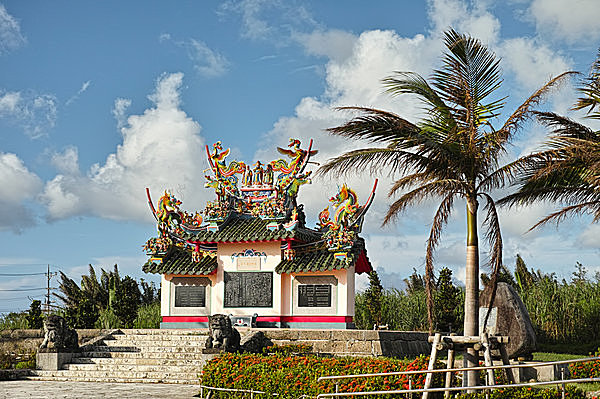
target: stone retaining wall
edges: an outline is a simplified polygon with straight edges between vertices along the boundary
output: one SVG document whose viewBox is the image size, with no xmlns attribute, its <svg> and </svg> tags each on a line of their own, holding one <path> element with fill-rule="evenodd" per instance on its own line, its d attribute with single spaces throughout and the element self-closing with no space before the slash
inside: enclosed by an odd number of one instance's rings
<svg viewBox="0 0 600 399">
<path fill-rule="evenodd" d="M 409 357 L 413 358 L 421 354 L 430 354 L 432 345 L 427 342 L 428 333 L 420 332 L 359 330 L 316 330 L 294 329 L 259 329 L 276 345 L 304 344 L 311 345 L 316 353 L 330 353 L 336 356 L 383 356 L 404 358 Z M 240 333 L 244 334 L 245 330 L 240 328 Z"/>
<path fill-rule="evenodd" d="M 44 332 L 40 329 L 16 329 L 14 330 L 6 330 L 0 331 L 0 351 L 4 353 L 36 353 L 42 342 L 44 337 Z M 109 330 L 93 329 L 77 329 L 79 340 L 79 344 L 82 345 L 94 338 Z"/>
</svg>

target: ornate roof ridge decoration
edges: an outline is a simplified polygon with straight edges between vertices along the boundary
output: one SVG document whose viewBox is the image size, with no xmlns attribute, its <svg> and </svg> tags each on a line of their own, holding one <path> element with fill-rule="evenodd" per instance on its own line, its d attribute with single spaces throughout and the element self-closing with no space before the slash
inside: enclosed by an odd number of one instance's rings
<svg viewBox="0 0 600 399">
<path fill-rule="evenodd" d="M 206 182 L 205 187 L 215 189 L 216 199 L 207 203 L 203 211 L 190 213 L 181 209 L 182 201 L 178 200 L 168 189 L 164 191 L 155 208 L 148 187 L 146 191 L 150 208 L 157 222 L 158 237 L 150 238 L 143 247 L 152 259 L 144 266 L 143 271 L 154 273 L 166 270 L 204 274 L 213 266 L 217 243 L 281 241 L 287 243 L 282 249 L 283 261 L 295 263 L 296 257 L 310 263 L 319 258 L 335 269 L 347 268 L 356 263 L 361 255 L 366 268 L 371 268 L 362 252 L 356 252 L 356 244 L 361 240 L 357 235 L 361 231 L 364 215 L 373 201 L 377 180 L 366 203 L 360 206 L 356 193 L 344 184 L 336 195 L 330 199 L 334 212 L 333 220 L 329 218 L 329 206 L 319 214 L 319 221 L 317 229 L 306 228 L 304 206 L 296 201 L 300 186 L 311 182 L 311 171 L 305 171 L 311 157 L 318 152 L 312 149 L 312 139 L 306 149 L 301 148 L 301 141 L 291 138 L 288 148 L 277 147 L 278 152 L 286 157 L 267 162 L 256 161 L 253 165 L 234 160 L 227 162 L 231 149 L 224 150 L 220 141 L 214 144 L 211 151 L 206 145 L 206 152 L 210 167 L 204 171 Z"/>
<path fill-rule="evenodd" d="M 324 210 L 319 213 L 319 221 L 317 225 L 323 233 L 323 236 L 328 250 L 335 253 L 335 258 L 343 260 L 347 260 L 349 250 L 353 248 L 358 238 L 358 233 L 361 232 L 365 214 L 368 210 L 373 202 L 378 180 L 376 178 L 374 184 L 367 202 L 363 206 L 359 205 L 357 194 L 344 183 L 337 194 L 329 199 L 335 210 L 333 220 L 330 219 L 329 204 Z"/>
</svg>

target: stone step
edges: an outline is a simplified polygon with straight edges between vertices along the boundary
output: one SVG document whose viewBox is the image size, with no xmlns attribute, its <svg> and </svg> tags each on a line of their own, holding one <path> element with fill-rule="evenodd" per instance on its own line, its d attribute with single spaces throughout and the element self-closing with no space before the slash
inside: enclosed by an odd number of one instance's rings
<svg viewBox="0 0 600 399">
<path fill-rule="evenodd" d="M 170 341 L 205 341 L 209 334 L 195 335 L 143 335 L 117 334 L 113 334 L 112 336 L 114 340 L 124 340 L 147 341 L 159 342 Z"/>
<path fill-rule="evenodd" d="M 143 358 L 176 359 L 199 359 L 202 355 L 201 351 L 187 352 L 165 352 L 161 351 L 151 352 L 112 352 L 108 350 L 82 352 L 80 357 L 97 358 L 132 358 L 136 359 Z"/>
<path fill-rule="evenodd" d="M 126 335 L 189 335 L 208 334 L 208 329 L 120 329 L 120 331 Z"/>
<path fill-rule="evenodd" d="M 74 358 L 70 364 L 79 364 L 86 365 L 90 364 L 103 365 L 154 365 L 172 366 L 176 365 L 195 366 L 202 367 L 207 361 L 203 358 L 165 358 L 159 357 L 151 358 L 145 357 L 129 358 L 107 357 L 90 357 Z"/>
<path fill-rule="evenodd" d="M 111 340 L 103 340 L 103 343 L 107 346 L 139 347 L 172 347 L 177 346 L 181 347 L 194 346 L 199 346 L 204 347 L 206 339 L 200 340 L 164 340 L 159 341 L 149 340 L 140 340 L 128 338 L 121 338 L 123 339 Z"/>
<path fill-rule="evenodd" d="M 40 377 L 52 378 L 61 377 L 71 379 L 81 378 L 92 379 L 123 379 L 127 380 L 136 379 L 145 379 L 166 381 L 169 380 L 183 381 L 183 380 L 199 382 L 199 372 L 184 372 L 146 371 L 124 371 L 102 370 L 60 370 L 56 371 L 42 370 L 37 370 L 33 373 Z"/>
<path fill-rule="evenodd" d="M 151 364 L 147 365 L 133 364 L 90 364 L 70 363 L 63 366 L 63 370 L 74 371 L 107 371 L 111 372 L 115 375 L 119 375 L 122 372 L 168 372 L 169 374 L 176 373 L 193 373 L 198 374 L 201 370 L 202 367 L 197 365 L 173 365 Z"/>
<path fill-rule="evenodd" d="M 144 346 L 139 347 L 131 346 L 115 346 L 111 345 L 109 346 L 100 346 L 94 347 L 94 351 L 99 352 L 113 352 L 136 353 L 142 352 L 143 353 L 156 353 L 160 352 L 169 353 L 201 353 L 204 348 L 204 345 L 197 345 L 175 346 Z"/>
<path fill-rule="evenodd" d="M 169 379 L 147 378 L 123 378 L 111 377 L 101 378 L 81 377 L 49 376 L 28 376 L 27 380 L 48 381 L 93 382 L 118 383 L 148 383 L 155 384 L 160 383 L 175 384 L 198 385 L 200 381 L 197 379 L 193 380 L 183 379 Z"/>
</svg>

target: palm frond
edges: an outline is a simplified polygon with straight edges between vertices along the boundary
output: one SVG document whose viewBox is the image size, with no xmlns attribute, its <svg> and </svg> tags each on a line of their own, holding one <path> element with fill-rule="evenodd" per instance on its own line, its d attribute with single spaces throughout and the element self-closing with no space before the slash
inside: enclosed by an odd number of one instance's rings
<svg viewBox="0 0 600 399">
<path fill-rule="evenodd" d="M 486 204 L 485 208 L 487 212 L 486 217 L 483 224 L 486 228 L 486 239 L 488 242 L 490 250 L 489 263 L 492 268 L 491 281 L 490 279 L 491 289 L 490 303 L 483 324 L 484 330 L 487 323 L 493 307 L 496 294 L 498 278 L 499 273 L 502 266 L 502 255 L 503 245 L 499 221 L 496 207 L 493 199 L 488 193 L 481 193 L 480 195 L 486 199 Z"/>
<path fill-rule="evenodd" d="M 396 219 L 400 213 L 404 211 L 408 207 L 418 203 L 420 203 L 431 197 L 437 196 L 460 195 L 464 195 L 466 187 L 463 182 L 456 180 L 436 180 L 422 185 L 406 193 L 393 203 L 390 206 L 382 224 L 383 226 Z"/>
<path fill-rule="evenodd" d="M 425 278 L 427 298 L 428 318 L 430 333 L 433 332 L 433 326 L 434 322 L 433 315 L 434 304 L 433 299 L 434 277 L 433 273 L 434 269 L 434 253 L 440 239 L 442 231 L 451 215 L 455 194 L 451 193 L 443 199 L 434 217 L 429 237 L 427 241 L 426 260 L 426 269 Z"/>
<path fill-rule="evenodd" d="M 554 88 L 571 76 L 578 74 L 577 72 L 571 71 L 567 71 L 551 79 L 533 94 L 523 103 L 519 106 L 505 122 L 501 129 L 494 133 L 496 143 L 498 149 L 503 148 L 504 144 L 510 140 L 523 123 L 531 117 L 532 113 L 531 111 L 532 107 L 540 103 L 547 94 Z"/>
</svg>

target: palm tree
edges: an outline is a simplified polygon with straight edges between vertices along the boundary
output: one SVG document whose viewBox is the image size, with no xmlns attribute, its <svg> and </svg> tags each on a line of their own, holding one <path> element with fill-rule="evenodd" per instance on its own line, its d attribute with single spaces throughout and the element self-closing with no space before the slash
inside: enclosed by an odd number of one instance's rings
<svg viewBox="0 0 600 399">
<path fill-rule="evenodd" d="M 516 177 L 516 184 L 520 186 L 518 191 L 500 200 L 501 204 L 516 205 L 527 205 L 539 201 L 553 201 L 561 203 L 564 207 L 548 215 L 535 224 L 531 230 L 552 221 L 557 223 L 569 216 L 579 214 L 593 214 L 593 222 L 600 221 L 600 132 L 566 117 L 550 112 L 535 112 L 538 120 L 551 130 L 550 137 L 543 149 L 538 152 L 522 157 L 506 167 Z M 600 120 L 600 50 L 590 72 L 578 89 L 580 96 L 572 108 L 574 110 L 587 110 L 586 118 Z"/>
<path fill-rule="evenodd" d="M 540 101 L 544 93 L 565 74 L 551 80 L 523 103 L 498 130 L 492 127 L 491 120 L 500 114 L 504 99 L 489 99 L 501 84 L 499 61 L 480 41 L 450 29 L 443 35 L 447 50 L 443 55 L 441 68 L 434 70 L 429 82 L 418 74 L 410 72 L 398 72 L 382 81 L 391 95 L 415 94 L 423 103 L 428 115 L 416 124 L 396 114 L 378 109 L 359 107 L 346 107 L 340 108 L 358 111 L 360 115 L 340 126 L 328 129 L 333 134 L 387 146 L 363 148 L 351 151 L 329 160 L 318 172 L 341 174 L 370 167 L 372 173 L 383 170 L 400 175 L 389 191 L 390 198 L 405 190 L 391 205 L 383 221 L 384 225 L 394 220 L 402 211 L 429 198 L 441 198 L 441 203 L 435 214 L 427 243 L 426 258 L 426 285 L 430 331 L 433 326 L 433 254 L 452 211 L 455 200 L 461 198 L 465 200 L 467 213 L 467 248 L 464 335 L 479 335 L 479 245 L 477 216 L 480 198 L 484 200 L 487 213 L 483 223 L 490 248 L 490 261 L 493 271 L 491 284 L 495 285 L 497 272 L 502 263 L 502 239 L 494 199 L 487 193 L 504 184 L 505 174 L 497 173 L 499 157 L 506 153 L 505 148 L 529 113 L 532 106 Z M 472 351 L 469 360 L 470 365 L 477 364 L 476 352 Z M 476 373 L 472 373 L 468 382 L 476 383 Z"/>
</svg>

